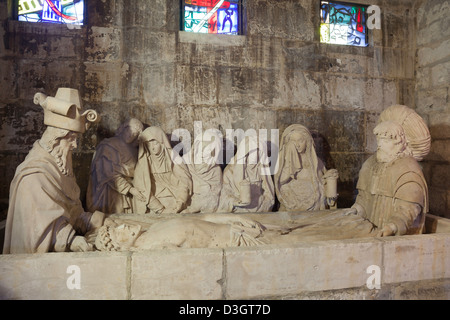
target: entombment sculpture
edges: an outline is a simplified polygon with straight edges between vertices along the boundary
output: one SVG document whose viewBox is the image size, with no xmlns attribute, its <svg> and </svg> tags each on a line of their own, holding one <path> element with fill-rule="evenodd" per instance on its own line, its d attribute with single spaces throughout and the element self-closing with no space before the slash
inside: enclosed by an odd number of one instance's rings
<svg viewBox="0 0 450 320">
<path fill-rule="evenodd" d="M 93 157 L 90 172 L 90 178 L 88 186 L 86 199 L 87 209 L 92 212 L 98 210 L 108 214 L 113 213 L 133 213 L 132 198 L 135 197 L 144 201 L 144 196 L 132 185 L 137 158 L 138 146 L 137 139 L 143 129 L 143 124 L 137 119 L 132 118 L 121 124 L 114 137 L 104 139 L 97 147 Z"/>
<path fill-rule="evenodd" d="M 59 88 L 55 97 L 48 97 L 41 93 L 37 93 L 34 98 L 34 102 L 41 105 L 44 110 L 44 123 L 47 127 L 40 140 L 36 141 L 26 158 L 17 168 L 10 189 L 10 201 L 7 218 L 3 253 L 39 253 L 55 251 L 85 251 L 92 250 L 92 245 L 87 242 L 84 235 L 103 224 L 104 214 L 98 211 L 93 213 L 85 212 L 80 201 L 80 190 L 72 170 L 72 150 L 77 147 L 77 138 L 79 134 L 85 132 L 88 123 L 100 121 L 96 111 L 91 110 L 81 113 L 81 103 L 77 89 Z"/>
</svg>

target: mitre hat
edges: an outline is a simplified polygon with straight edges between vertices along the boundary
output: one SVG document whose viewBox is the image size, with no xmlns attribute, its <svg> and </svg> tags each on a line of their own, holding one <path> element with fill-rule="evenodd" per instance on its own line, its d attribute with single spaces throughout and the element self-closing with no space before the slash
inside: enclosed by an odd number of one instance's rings
<svg viewBox="0 0 450 320">
<path fill-rule="evenodd" d="M 44 124 L 46 125 L 81 133 L 85 132 L 91 123 L 99 122 L 100 118 L 96 111 L 91 109 L 82 112 L 81 101 L 78 90 L 70 88 L 59 88 L 56 93 L 55 97 L 49 97 L 42 93 L 36 93 L 34 97 L 34 103 L 41 105 L 44 111 Z"/>
</svg>

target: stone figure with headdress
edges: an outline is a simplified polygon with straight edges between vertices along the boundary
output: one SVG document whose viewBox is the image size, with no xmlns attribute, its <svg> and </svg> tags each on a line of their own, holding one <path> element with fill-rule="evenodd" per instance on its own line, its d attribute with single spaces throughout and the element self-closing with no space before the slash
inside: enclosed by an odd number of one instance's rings
<svg viewBox="0 0 450 320">
<path fill-rule="evenodd" d="M 92 250 L 92 245 L 88 243 L 84 235 L 88 232 L 94 230 L 102 225 L 104 217 L 102 212 L 85 212 L 80 201 L 80 190 L 72 170 L 72 150 L 77 147 L 77 139 L 80 133 L 84 133 L 90 123 L 99 121 L 99 117 L 93 109 L 82 112 L 78 90 L 69 88 L 59 88 L 54 98 L 38 92 L 34 98 L 34 103 L 41 105 L 44 111 L 44 123 L 47 127 L 40 139 L 36 141 L 25 159 L 17 168 L 10 187 L 9 205 L 5 233 L 5 239 L 3 253 L 37 253 L 57 251 L 85 251 Z"/>
<path fill-rule="evenodd" d="M 422 160 L 428 153 L 430 149 L 430 133 L 424 121 L 414 110 L 402 105 L 394 105 L 383 111 L 380 116 L 378 124 L 374 129 L 378 147 L 376 153 L 365 162 L 360 171 L 357 187 L 358 193 L 355 203 L 353 207 L 359 215 L 365 217 L 373 223 L 377 229 L 379 236 L 411 234 L 419 234 L 423 231 L 425 216 L 428 211 L 428 192 L 427 185 L 418 161 Z"/>
</svg>

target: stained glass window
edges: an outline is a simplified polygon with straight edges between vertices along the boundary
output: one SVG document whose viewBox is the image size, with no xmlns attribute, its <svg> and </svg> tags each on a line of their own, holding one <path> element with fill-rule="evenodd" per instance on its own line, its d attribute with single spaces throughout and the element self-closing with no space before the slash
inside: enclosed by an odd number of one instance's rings
<svg viewBox="0 0 450 320">
<path fill-rule="evenodd" d="M 240 34 L 241 24 L 241 0 L 230 0 L 226 1 L 222 0 L 182 0 L 182 30 L 188 32 L 222 34 L 231 34 L 235 35 Z"/>
<path fill-rule="evenodd" d="M 17 0 L 17 12 L 19 21 L 35 22 L 56 23 L 72 25 L 83 25 L 84 13 L 84 0 Z"/>
<path fill-rule="evenodd" d="M 361 5 L 327 1 L 321 1 L 320 16 L 321 20 L 320 31 L 320 41 L 324 43 L 339 44 L 345 45 L 360 46 L 364 47 L 368 45 L 367 38 L 366 15 L 366 6 Z"/>
</svg>

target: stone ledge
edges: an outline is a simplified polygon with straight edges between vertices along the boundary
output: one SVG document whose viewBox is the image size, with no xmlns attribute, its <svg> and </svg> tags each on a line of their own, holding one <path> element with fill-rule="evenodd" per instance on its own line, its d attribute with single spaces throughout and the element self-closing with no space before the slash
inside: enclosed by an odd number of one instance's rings
<svg viewBox="0 0 450 320">
<path fill-rule="evenodd" d="M 450 286 L 448 280 L 443 286 L 440 279 L 450 279 L 450 233 L 447 228 L 450 224 L 449 220 L 429 215 L 428 220 L 438 222 L 440 233 L 397 237 L 305 242 L 289 245 L 270 245 L 219 249 L 178 249 L 129 252 L 100 252 L 0 255 L 0 299 L 171 299 L 175 300 L 255 299 L 261 298 L 294 299 L 304 298 L 389 299 L 426 298 L 426 292 L 435 292 L 440 297 L 450 297 Z M 367 270 L 369 266 L 379 267 L 381 289 L 370 289 L 365 285 L 373 273 Z M 70 266 L 78 266 L 80 289 L 70 288 L 75 272 L 69 270 Z"/>
<path fill-rule="evenodd" d="M 171 249 L 169 250 L 161 250 L 136 252 L 132 254 L 131 273 L 131 299 L 185 299 L 189 300 L 202 299 L 222 299 L 222 293 L 221 282 L 223 270 L 223 254 L 222 249 Z"/>
<path fill-rule="evenodd" d="M 276 295 L 280 296 L 298 293 L 304 291 L 318 291 L 357 287 L 364 285 L 369 276 L 365 270 L 371 265 L 382 266 L 382 243 L 375 239 L 366 239 L 362 240 L 328 241 L 299 244 L 290 246 L 284 245 L 245 248 L 234 248 L 225 250 L 226 264 L 226 298 L 233 299 L 246 299 L 261 296 Z"/>
<path fill-rule="evenodd" d="M 108 253 L 90 252 L 88 253 L 59 253 L 0 255 L 0 299 L 22 299 L 31 300 L 38 299 L 43 300 L 66 299 L 127 299 L 127 265 L 128 253 Z M 80 289 L 70 289 L 72 282 L 70 277 L 75 274 L 69 267 L 74 266 L 79 267 L 80 281 Z"/>
<path fill-rule="evenodd" d="M 199 33 L 188 32 L 182 31 L 178 32 L 180 42 L 192 43 L 208 45 L 233 46 L 241 46 L 245 45 L 246 41 L 246 36 L 242 35 L 213 34 Z"/>
</svg>

